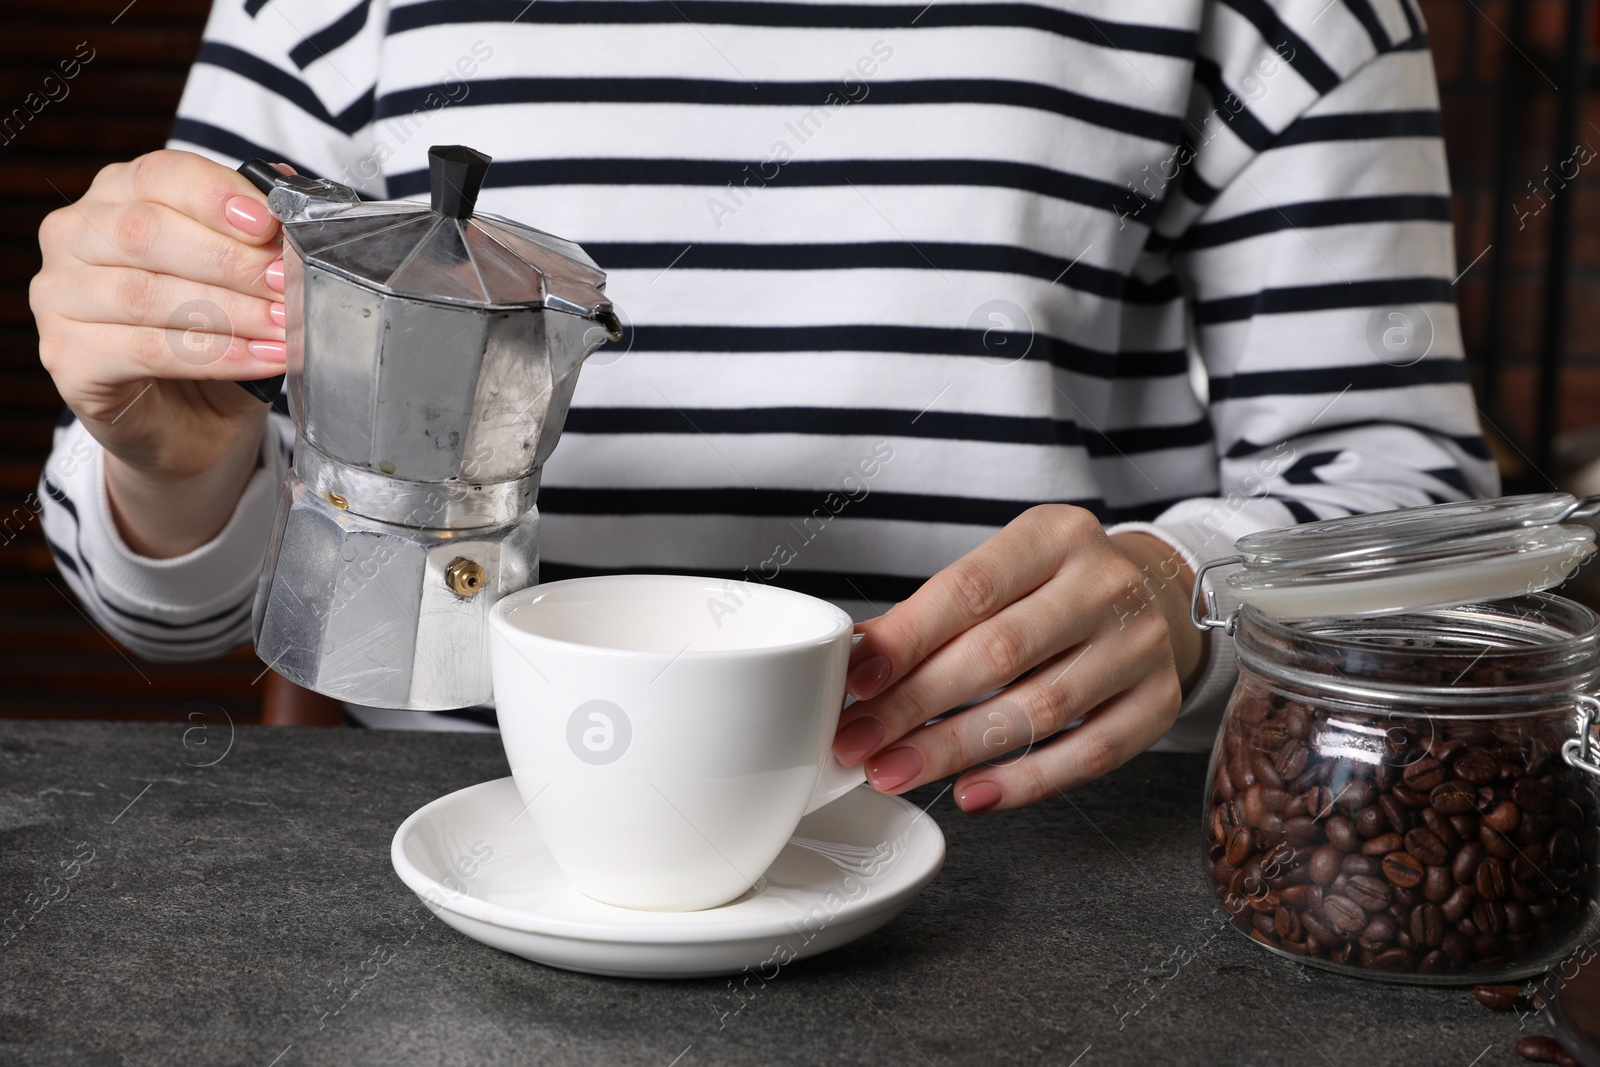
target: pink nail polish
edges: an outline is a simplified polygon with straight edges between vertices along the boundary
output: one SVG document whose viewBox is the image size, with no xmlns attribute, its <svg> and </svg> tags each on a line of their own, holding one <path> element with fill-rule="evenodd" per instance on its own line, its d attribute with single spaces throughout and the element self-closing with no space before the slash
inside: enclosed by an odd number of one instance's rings
<svg viewBox="0 0 1600 1067">
<path fill-rule="evenodd" d="M 265 280 L 268 287 L 276 292 L 283 293 L 285 286 L 285 280 L 284 261 L 280 258 L 266 268 L 265 275 Z"/>
<path fill-rule="evenodd" d="M 978 813 L 986 811 L 997 805 L 1002 798 L 1001 789 L 992 781 L 978 781 L 963 787 L 957 794 L 956 801 L 961 810 L 967 813 Z"/>
<path fill-rule="evenodd" d="M 234 196 L 225 203 L 225 214 L 231 224 L 242 232 L 254 237 L 263 235 L 271 225 L 272 217 L 266 207 L 258 201 L 242 196 Z"/>
<path fill-rule="evenodd" d="M 844 766 L 852 766 L 862 760 L 881 743 L 885 735 L 885 728 L 881 721 L 870 716 L 864 716 L 841 728 L 835 737 L 834 748 L 836 757 Z"/>
<path fill-rule="evenodd" d="M 913 747 L 903 746 L 881 754 L 867 766 L 867 776 L 874 788 L 884 791 L 896 789 L 922 772 L 924 765 L 922 754 Z"/>
<path fill-rule="evenodd" d="M 876 694 L 887 681 L 892 672 L 892 664 L 886 656 L 876 655 L 864 660 L 851 669 L 847 678 L 847 691 L 858 700 L 865 700 Z"/>
<path fill-rule="evenodd" d="M 286 325 L 286 308 L 284 304 L 280 302 L 272 302 L 269 307 L 269 317 L 274 324 L 281 327 Z"/>
<path fill-rule="evenodd" d="M 252 356 L 265 362 L 280 363 L 286 363 L 286 347 L 283 342 L 262 340 L 251 340 L 246 347 Z"/>
</svg>

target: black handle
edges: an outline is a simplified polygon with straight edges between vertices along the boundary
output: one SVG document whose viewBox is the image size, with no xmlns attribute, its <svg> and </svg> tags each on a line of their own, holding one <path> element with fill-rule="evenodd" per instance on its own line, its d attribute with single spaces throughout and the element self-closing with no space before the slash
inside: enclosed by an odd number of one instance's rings
<svg viewBox="0 0 1600 1067">
<path fill-rule="evenodd" d="M 261 193 L 269 193 L 277 184 L 277 179 L 282 177 L 281 173 L 269 163 L 256 157 L 243 163 L 237 168 Z M 285 380 L 285 375 L 280 374 L 272 377 L 253 381 L 238 381 L 238 385 L 265 403 L 271 404 L 278 396 Z"/>
<path fill-rule="evenodd" d="M 436 212 L 461 220 L 471 218 L 492 157 L 465 146 L 434 146 L 429 149 L 431 207 Z"/>
</svg>

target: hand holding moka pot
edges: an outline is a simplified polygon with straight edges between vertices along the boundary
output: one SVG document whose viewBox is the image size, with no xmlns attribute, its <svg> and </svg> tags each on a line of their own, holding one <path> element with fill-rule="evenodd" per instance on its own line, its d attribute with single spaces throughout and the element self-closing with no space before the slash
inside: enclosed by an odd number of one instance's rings
<svg viewBox="0 0 1600 1067">
<path fill-rule="evenodd" d="M 499 598 L 537 582 L 539 471 L 557 442 L 583 359 L 621 331 L 598 267 L 577 245 L 500 217 L 473 213 L 490 158 L 463 146 L 430 149 L 431 203 L 361 202 L 353 190 L 336 183 L 280 174 L 257 159 L 239 168 L 269 195 L 270 211 L 283 222 L 289 406 L 297 434 L 294 462 L 284 486 L 254 609 L 255 650 L 264 662 L 299 685 L 352 703 L 415 710 L 460 708 L 491 699 L 487 619 Z M 242 384 L 270 400 L 277 382 Z"/>
</svg>

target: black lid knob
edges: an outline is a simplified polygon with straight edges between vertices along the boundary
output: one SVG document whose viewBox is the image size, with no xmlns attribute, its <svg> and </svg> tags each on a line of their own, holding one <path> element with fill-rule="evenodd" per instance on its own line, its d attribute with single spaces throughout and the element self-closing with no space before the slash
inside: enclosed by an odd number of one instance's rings
<svg viewBox="0 0 1600 1067">
<path fill-rule="evenodd" d="M 458 219 L 469 219 L 473 214 L 477 198 L 486 175 L 492 157 L 465 146 L 435 146 L 429 149 L 431 206 L 434 211 Z"/>
</svg>

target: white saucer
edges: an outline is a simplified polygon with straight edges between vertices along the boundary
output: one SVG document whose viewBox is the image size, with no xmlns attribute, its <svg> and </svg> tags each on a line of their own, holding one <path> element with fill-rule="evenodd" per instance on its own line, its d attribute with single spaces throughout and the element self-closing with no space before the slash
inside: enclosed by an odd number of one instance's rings
<svg viewBox="0 0 1600 1067">
<path fill-rule="evenodd" d="M 511 777 L 466 788 L 431 802 L 404 820 L 392 840 L 391 861 L 399 877 L 448 925 L 485 944 L 553 967 L 617 977 L 693 978 L 769 969 L 843 945 L 880 927 L 898 915 L 941 868 L 945 840 L 935 821 L 909 802 L 862 787 L 804 818 L 776 860 L 750 891 L 722 907 L 693 912 L 647 912 L 609 906 L 578 894 L 553 860 L 528 819 Z"/>
</svg>

